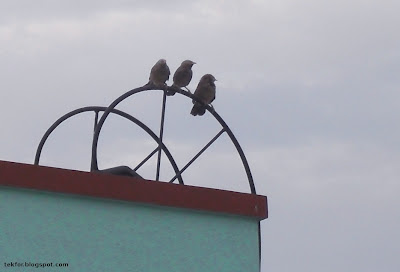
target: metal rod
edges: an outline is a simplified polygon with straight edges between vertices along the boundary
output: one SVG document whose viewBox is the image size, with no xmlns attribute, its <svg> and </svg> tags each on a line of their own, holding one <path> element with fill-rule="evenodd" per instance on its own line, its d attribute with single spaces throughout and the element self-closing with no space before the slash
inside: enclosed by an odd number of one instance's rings
<svg viewBox="0 0 400 272">
<path fill-rule="evenodd" d="M 253 178 L 251 173 L 250 168 L 245 155 L 239 143 L 231 130 L 225 122 L 217 112 L 213 108 L 208 105 L 205 105 L 207 111 L 215 117 L 216 119 L 225 130 L 230 138 L 235 147 L 238 152 L 243 164 L 244 168 L 246 172 L 250 188 L 252 194 L 256 194 L 256 191 Z M 202 103 L 203 103 L 201 100 L 192 94 L 188 92 L 184 91 L 180 89 L 174 89 L 174 91 L 188 97 L 197 102 Z"/>
<path fill-rule="evenodd" d="M 138 170 L 141 166 L 149 160 L 160 148 L 161 147 L 158 147 L 152 151 L 143 161 L 136 166 L 133 170 L 134 171 Z"/>
<path fill-rule="evenodd" d="M 190 160 L 175 176 L 169 181 L 170 183 L 172 182 L 186 170 L 201 154 L 209 147 L 225 132 L 225 128 L 222 128 L 220 132 L 215 136 Z"/>
<path fill-rule="evenodd" d="M 38 165 L 43 147 L 47 139 L 54 129 L 64 121 L 74 115 L 87 111 L 104 111 L 99 120 L 94 133 L 92 144 L 91 171 L 95 171 L 98 170 L 97 157 L 97 148 L 100 131 L 106 119 L 110 113 L 116 113 L 134 122 L 147 132 L 157 143 L 161 142 L 155 134 L 146 126 L 134 117 L 115 109 L 116 106 L 122 101 L 131 96 L 140 92 L 149 91 L 157 91 L 161 90 L 153 86 L 144 85 L 145 86 L 130 90 L 119 97 L 107 107 L 87 107 L 75 110 L 59 118 L 46 132 L 43 136 L 37 148 L 35 157 L 34 164 Z M 236 148 L 242 161 L 244 168 L 245 169 L 252 194 L 256 194 L 256 190 L 250 168 L 244 153 L 239 143 L 233 133 L 219 114 L 208 105 L 205 105 L 207 111 L 216 118 L 216 119 L 225 130 Z M 178 178 L 180 184 L 184 184 L 178 168 L 171 154 L 165 146 L 164 144 L 161 144 L 161 148 L 167 156 L 171 163 Z M 173 91 L 190 98 L 192 100 L 202 103 L 199 99 L 189 92 L 174 88 Z M 168 87 L 162 91 L 168 90 L 172 87 Z"/>
<path fill-rule="evenodd" d="M 157 168 L 156 177 L 156 181 L 159 181 L 160 170 L 161 160 L 161 147 L 163 138 L 164 126 L 165 115 L 166 99 L 166 92 L 164 89 L 163 96 L 162 108 L 161 117 L 160 131 L 159 138 L 159 145 L 157 163 Z"/>
<path fill-rule="evenodd" d="M 133 95 L 141 92 L 148 91 L 159 91 L 160 89 L 154 86 L 150 86 L 146 84 L 145 86 L 130 90 L 119 97 L 115 100 L 107 107 L 99 120 L 93 139 L 92 144 L 92 158 L 91 171 L 95 171 L 98 170 L 97 155 L 97 148 L 99 136 L 100 132 L 105 121 L 110 113 L 114 111 L 116 106 L 124 100 Z M 175 162 L 172 157 L 171 153 L 168 150 L 164 144 L 162 144 L 161 147 L 165 154 L 173 165 L 173 167 L 176 174 L 179 170 Z M 151 132 L 151 135 L 156 142 L 159 142 L 157 136 Z M 184 184 L 182 179 L 179 175 L 178 180 L 180 184 Z M 161 90 L 163 91 L 168 90 L 168 88 Z"/>
<path fill-rule="evenodd" d="M 131 96 L 140 92 L 149 91 L 157 91 L 161 90 L 153 86 L 145 85 L 145 86 L 130 90 L 119 97 L 107 107 L 86 107 L 75 110 L 61 117 L 49 128 L 43 136 L 37 148 L 35 157 L 34 164 L 38 165 L 43 147 L 47 139 L 54 129 L 64 121 L 73 116 L 82 112 L 91 111 L 102 111 L 104 112 L 98 121 L 93 138 L 92 145 L 91 171 L 95 171 L 98 170 L 97 157 L 97 148 L 100 131 L 106 119 L 110 113 L 115 113 L 130 120 L 141 127 L 143 129 L 159 144 L 166 155 L 171 163 L 178 178 L 180 184 L 183 184 L 183 181 L 179 170 L 171 154 L 164 144 L 158 138 L 154 132 L 153 132 L 141 122 L 132 116 L 117 110 L 115 108 L 120 102 Z M 244 153 L 239 143 L 233 133 L 218 113 L 208 105 L 205 105 L 207 111 L 217 120 L 227 133 L 237 150 L 241 159 L 246 172 L 251 191 L 252 194 L 256 194 L 256 190 L 250 168 Z M 192 94 L 186 91 L 175 88 L 172 90 L 202 104 L 199 98 L 196 97 Z M 162 90 L 164 92 L 173 87 L 168 87 Z"/>
<path fill-rule="evenodd" d="M 100 110 L 94 110 L 95 114 L 94 122 L 93 135 L 95 135 L 96 128 L 98 123 L 99 111 Z M 92 166 L 93 162 L 93 157 L 91 157 L 91 161 L 90 163 Z"/>
<path fill-rule="evenodd" d="M 94 128 L 94 133 L 96 128 L 96 127 L 98 123 L 98 120 L 99 112 L 97 109 L 95 112 Z"/>
<path fill-rule="evenodd" d="M 97 150 L 93 151 L 93 147 L 97 149 L 97 144 L 100 130 L 98 126 L 101 128 L 105 118 L 109 113 L 113 113 L 129 120 L 140 127 L 157 143 L 159 143 L 158 137 L 153 131 L 140 121 L 134 117 L 126 113 L 113 108 L 109 108 L 97 106 L 88 106 L 90 107 L 85 107 L 74 110 L 66 114 L 61 117 L 46 131 L 41 140 L 37 148 L 35 156 L 34 164 L 39 166 L 40 157 L 44 146 L 48 138 L 55 129 L 66 120 L 78 114 L 91 111 L 100 111 L 108 114 L 100 118 L 99 122 L 94 135 L 94 140 L 95 146 L 92 145 L 92 149 L 91 166 L 95 166 L 97 168 L 91 168 L 92 171 L 98 170 L 97 165 Z M 167 147 L 163 144 L 161 147 L 169 160 L 175 172 L 178 173 L 179 171 L 178 167 Z M 139 92 L 143 90 L 140 88 L 129 92 L 131 94 L 135 92 Z M 178 179 L 180 184 L 184 184 L 180 175 Z"/>
</svg>

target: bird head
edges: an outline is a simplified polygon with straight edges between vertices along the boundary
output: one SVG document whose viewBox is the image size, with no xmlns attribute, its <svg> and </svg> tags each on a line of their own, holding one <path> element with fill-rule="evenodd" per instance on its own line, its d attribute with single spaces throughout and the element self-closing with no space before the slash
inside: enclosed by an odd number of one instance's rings
<svg viewBox="0 0 400 272">
<path fill-rule="evenodd" d="M 207 74 L 203 76 L 201 80 L 207 81 L 211 83 L 215 83 L 213 82 L 217 81 L 214 76 L 210 74 Z"/>
<path fill-rule="evenodd" d="M 189 67 L 191 68 L 195 63 L 196 65 L 196 63 L 190 60 L 186 60 L 182 62 L 181 65 L 181 66 L 185 67 Z"/>
<path fill-rule="evenodd" d="M 161 59 L 156 63 L 162 64 L 160 65 L 165 65 L 166 64 L 166 60 L 165 59 Z"/>
</svg>

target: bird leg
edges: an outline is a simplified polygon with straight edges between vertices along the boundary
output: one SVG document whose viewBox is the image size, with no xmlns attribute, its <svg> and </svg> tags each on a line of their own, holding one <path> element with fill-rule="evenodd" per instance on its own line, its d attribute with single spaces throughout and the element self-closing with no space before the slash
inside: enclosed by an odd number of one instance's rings
<svg viewBox="0 0 400 272">
<path fill-rule="evenodd" d="M 191 94 L 193 93 L 190 91 L 191 90 L 186 87 L 186 86 L 184 88 Z"/>
<path fill-rule="evenodd" d="M 209 105 L 211 108 L 214 113 L 215 111 L 215 110 L 214 106 L 210 103 Z"/>
</svg>

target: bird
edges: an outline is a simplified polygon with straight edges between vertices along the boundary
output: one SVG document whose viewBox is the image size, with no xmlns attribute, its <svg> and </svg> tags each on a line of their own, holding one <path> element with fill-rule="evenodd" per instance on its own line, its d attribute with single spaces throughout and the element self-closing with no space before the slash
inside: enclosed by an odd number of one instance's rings
<svg viewBox="0 0 400 272">
<path fill-rule="evenodd" d="M 177 88 L 179 89 L 184 87 L 187 91 L 191 93 L 189 89 L 186 86 L 190 83 L 193 74 L 192 67 L 196 63 L 190 60 L 184 60 L 175 72 L 173 78 L 173 84 L 170 86 L 173 88 Z M 167 90 L 167 95 L 174 95 L 175 91 L 171 90 Z"/>
<path fill-rule="evenodd" d="M 148 85 L 153 85 L 157 87 L 163 87 L 167 86 L 165 82 L 169 79 L 170 74 L 170 70 L 166 63 L 166 59 L 160 59 L 152 68 L 150 73 Z"/>
<path fill-rule="evenodd" d="M 214 101 L 216 94 L 216 87 L 214 82 L 216 81 L 215 77 L 214 76 L 210 74 L 205 74 L 207 75 L 202 76 L 194 93 L 194 96 L 199 99 L 202 103 L 197 102 L 193 99 L 192 101 L 194 105 L 190 113 L 194 116 L 198 115 L 200 116 L 204 115 L 206 109 L 205 106 L 209 104 L 213 101 Z"/>
</svg>

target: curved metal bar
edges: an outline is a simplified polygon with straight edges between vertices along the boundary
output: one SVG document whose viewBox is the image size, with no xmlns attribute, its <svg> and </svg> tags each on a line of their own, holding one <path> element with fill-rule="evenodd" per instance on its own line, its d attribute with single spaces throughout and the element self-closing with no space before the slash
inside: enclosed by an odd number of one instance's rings
<svg viewBox="0 0 400 272">
<path fill-rule="evenodd" d="M 105 120 L 115 107 L 115 106 L 128 97 L 136 93 L 147 90 L 153 89 L 155 88 L 149 85 L 145 85 L 145 86 L 131 90 L 117 98 L 110 106 L 108 106 L 102 115 L 98 123 L 94 132 L 93 140 L 92 145 L 92 156 L 91 167 L 91 171 L 95 171 L 98 170 L 97 153 L 97 149 L 99 134 L 103 125 L 105 121 Z"/>
<path fill-rule="evenodd" d="M 44 145 L 46 141 L 50 134 L 54 131 L 56 127 L 62 123 L 62 122 L 71 117 L 82 112 L 89 111 L 93 111 L 92 107 L 85 107 L 83 108 L 77 109 L 70 112 L 66 114 L 61 117 L 46 131 L 41 140 L 38 146 L 35 156 L 34 165 L 38 165 L 39 163 L 41 153 Z"/>
<path fill-rule="evenodd" d="M 208 105 L 205 105 L 206 109 L 213 115 L 225 130 L 229 136 L 232 142 L 235 146 L 238 152 L 244 166 L 249 183 L 250 189 L 252 194 L 256 194 L 256 191 L 252 175 L 250 169 L 250 168 L 245 155 L 239 143 L 233 133 L 225 122 L 220 116 L 213 108 Z M 183 90 L 174 88 L 173 90 L 176 92 L 191 98 L 192 99 L 198 102 L 203 104 L 201 101 L 192 94 Z"/>
<path fill-rule="evenodd" d="M 42 138 L 39 144 L 36 152 L 34 164 L 37 165 L 39 164 L 40 156 L 44 145 L 47 139 L 52 132 L 63 122 L 69 118 L 80 113 L 91 111 L 97 113 L 100 111 L 104 111 L 108 108 L 97 106 L 89 106 L 74 110 L 66 114 L 58 119 L 46 132 Z M 112 113 L 119 115 L 131 121 L 142 128 L 144 130 L 159 144 L 159 139 L 155 133 L 143 123 L 134 117 L 122 111 L 113 108 Z M 180 172 L 177 165 L 171 154 L 167 148 L 163 143 L 161 147 L 165 153 L 169 160 L 176 174 Z M 179 183 L 183 184 L 183 181 L 180 176 Z"/>
<path fill-rule="evenodd" d="M 161 89 L 148 85 L 146 85 L 141 87 L 133 89 L 129 91 L 122 95 L 113 102 L 105 111 L 99 121 L 94 134 L 92 148 L 92 159 L 91 170 L 93 171 L 98 169 L 97 158 L 97 147 L 99 134 L 104 123 L 106 118 L 113 109 L 121 102 L 132 95 L 143 91 L 152 90 L 159 90 Z M 256 194 L 256 190 L 250 168 L 244 153 L 239 143 L 233 133 L 222 118 L 216 112 L 213 108 L 208 105 L 204 105 L 207 110 L 214 116 L 224 129 L 226 131 L 237 150 L 244 166 L 248 180 L 250 188 L 252 194 Z M 202 104 L 204 104 L 199 99 L 192 94 L 183 90 L 169 87 L 165 87 L 162 91 L 170 90 L 188 97 Z M 180 174 L 178 178 L 179 179 L 181 178 Z"/>
</svg>

